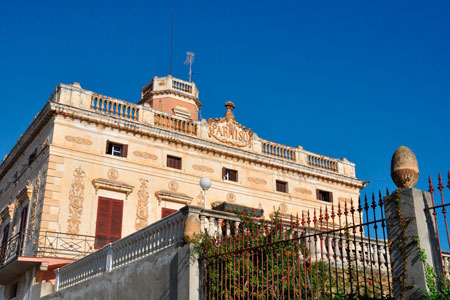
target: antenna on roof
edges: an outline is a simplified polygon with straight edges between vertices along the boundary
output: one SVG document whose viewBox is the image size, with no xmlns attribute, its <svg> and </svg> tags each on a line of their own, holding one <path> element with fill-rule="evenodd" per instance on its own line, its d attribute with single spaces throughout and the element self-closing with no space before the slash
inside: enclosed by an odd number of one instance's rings
<svg viewBox="0 0 450 300">
<path fill-rule="evenodd" d="M 192 65 L 194 61 L 194 53 L 190 52 L 186 52 L 187 58 L 186 56 L 186 61 L 184 63 L 185 65 L 189 65 L 189 82 L 192 82 L 192 73 L 193 75 L 192 69 Z"/>
<path fill-rule="evenodd" d="M 173 26 L 174 14 L 174 10 L 172 7 L 172 11 L 171 26 L 171 38 L 170 55 L 170 70 L 169 74 L 172 75 L 172 61 L 173 45 Z"/>
</svg>

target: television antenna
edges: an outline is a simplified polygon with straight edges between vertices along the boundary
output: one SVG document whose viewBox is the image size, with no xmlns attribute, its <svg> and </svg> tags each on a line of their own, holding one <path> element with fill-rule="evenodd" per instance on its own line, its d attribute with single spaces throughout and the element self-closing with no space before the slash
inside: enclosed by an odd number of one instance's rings
<svg viewBox="0 0 450 300">
<path fill-rule="evenodd" d="M 192 82 L 192 73 L 193 75 L 192 69 L 192 65 L 194 61 L 194 56 L 195 56 L 193 52 L 186 52 L 187 58 L 186 56 L 186 61 L 184 63 L 185 65 L 189 65 L 189 82 Z"/>
</svg>

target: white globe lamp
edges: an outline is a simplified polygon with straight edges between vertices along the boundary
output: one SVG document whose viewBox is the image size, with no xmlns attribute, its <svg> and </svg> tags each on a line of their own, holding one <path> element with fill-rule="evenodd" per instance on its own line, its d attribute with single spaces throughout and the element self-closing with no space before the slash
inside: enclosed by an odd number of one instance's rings
<svg viewBox="0 0 450 300">
<path fill-rule="evenodd" d="M 207 199 L 206 194 L 207 190 L 211 187 L 212 182 L 210 181 L 212 180 L 206 177 L 204 177 L 200 179 L 200 186 L 204 192 L 204 207 L 206 210 L 206 205 Z"/>
</svg>

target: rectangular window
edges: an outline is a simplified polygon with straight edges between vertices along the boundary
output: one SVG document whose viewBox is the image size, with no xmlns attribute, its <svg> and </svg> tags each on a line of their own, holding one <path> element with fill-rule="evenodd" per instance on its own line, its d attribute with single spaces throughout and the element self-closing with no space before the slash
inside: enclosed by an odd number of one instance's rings
<svg viewBox="0 0 450 300">
<path fill-rule="evenodd" d="M 107 154 L 120 157 L 127 157 L 128 147 L 128 145 L 121 144 L 112 142 L 111 141 L 107 141 L 106 154 Z"/>
<path fill-rule="evenodd" d="M 35 148 L 33 152 L 29 155 L 28 160 L 28 166 L 32 164 L 33 163 L 37 156 L 37 148 Z"/>
<path fill-rule="evenodd" d="M 288 183 L 286 182 L 277 180 L 276 183 L 276 191 L 281 192 L 288 193 Z"/>
<path fill-rule="evenodd" d="M 182 168 L 182 159 L 179 157 L 172 156 L 168 155 L 167 158 L 167 167 L 173 168 L 181 170 Z"/>
<path fill-rule="evenodd" d="M 121 238 L 122 225 L 123 209 L 123 201 L 109 198 L 99 197 L 98 200 L 97 218 L 96 227 L 95 248 L 97 249 L 101 248 L 105 245 Z"/>
<path fill-rule="evenodd" d="M 172 214 L 177 212 L 178 210 L 171 209 L 167 208 L 162 208 L 161 213 L 161 218 L 164 218 Z"/>
<path fill-rule="evenodd" d="M 333 201 L 332 192 L 320 190 L 318 189 L 316 190 L 317 200 L 319 200 L 327 202 L 331 202 Z"/>
<path fill-rule="evenodd" d="M 222 170 L 222 176 L 223 180 L 230 181 L 238 182 L 238 172 L 236 170 L 228 169 L 224 167 Z"/>
</svg>

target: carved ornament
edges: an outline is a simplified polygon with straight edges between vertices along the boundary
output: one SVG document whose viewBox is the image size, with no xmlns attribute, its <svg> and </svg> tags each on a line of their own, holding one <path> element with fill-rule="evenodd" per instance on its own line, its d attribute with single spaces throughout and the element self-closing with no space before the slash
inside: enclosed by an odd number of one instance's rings
<svg viewBox="0 0 450 300">
<path fill-rule="evenodd" d="M 183 204 L 185 205 L 190 204 L 193 199 L 193 198 L 187 195 L 180 193 L 178 193 L 167 191 L 162 190 L 155 193 L 156 196 L 158 200 L 159 206 L 161 203 L 161 201 L 165 201 L 178 203 Z"/>
<path fill-rule="evenodd" d="M 145 179 L 141 178 L 139 179 L 141 184 L 139 189 L 137 193 L 138 199 L 138 201 L 136 210 L 136 214 L 135 229 L 139 230 L 148 225 L 148 202 L 149 196 L 148 185 L 149 181 Z"/>
<path fill-rule="evenodd" d="M 85 182 L 86 172 L 80 167 L 76 168 L 73 174 L 74 178 L 72 182 L 70 191 L 69 196 L 69 218 L 67 219 L 68 225 L 67 229 L 67 233 L 72 234 L 79 234 L 79 229 L 80 221 L 83 209 L 84 196 Z"/>
<path fill-rule="evenodd" d="M 92 145 L 92 141 L 86 138 L 74 136 L 65 136 L 65 139 L 70 142 L 82 145 Z"/>
<path fill-rule="evenodd" d="M 126 194 L 126 199 L 133 190 L 134 187 L 125 183 L 121 182 L 114 181 L 107 179 L 97 178 L 99 179 L 94 179 L 93 178 L 92 183 L 95 189 L 95 193 L 97 194 L 99 189 L 109 190 L 112 191 L 121 192 Z"/>
<path fill-rule="evenodd" d="M 282 202 L 284 203 L 281 203 L 279 207 L 279 211 L 284 214 L 288 211 L 288 207 L 287 207 L 286 203 Z"/>
<path fill-rule="evenodd" d="M 351 198 L 339 197 L 338 196 L 338 201 L 341 202 L 351 202 Z"/>
<path fill-rule="evenodd" d="M 168 185 L 168 187 L 170 191 L 175 192 L 178 190 L 178 183 L 175 181 L 170 181 Z"/>
<path fill-rule="evenodd" d="M 255 184 L 262 185 L 266 185 L 267 183 L 267 181 L 263 179 L 254 177 L 248 177 L 248 181 Z"/>
<path fill-rule="evenodd" d="M 229 192 L 226 196 L 227 201 L 231 203 L 234 203 L 236 201 L 236 197 L 235 194 L 230 192 L 230 194 Z"/>
<path fill-rule="evenodd" d="M 14 204 L 11 204 L 7 205 L 1 210 L 0 214 L 1 220 L 1 224 L 3 224 L 8 218 L 11 219 L 12 219 L 14 211 Z"/>
<path fill-rule="evenodd" d="M 218 121 L 217 117 L 215 120 L 209 118 L 209 137 L 213 137 L 219 141 L 228 144 L 239 147 L 251 147 L 252 137 L 253 133 L 251 129 L 247 129 L 236 121 L 232 112 L 234 108 L 234 104 L 231 102 L 227 102 L 225 105 L 227 109 L 226 115 Z"/>
<path fill-rule="evenodd" d="M 16 206 L 20 206 L 26 199 L 31 199 L 32 194 L 33 190 L 33 186 L 29 180 L 27 186 L 22 189 L 18 194 L 16 197 L 17 201 L 17 202 Z"/>
<path fill-rule="evenodd" d="M 107 174 L 109 179 L 114 180 L 114 181 L 118 179 L 119 175 L 118 171 L 116 169 L 112 168 L 108 170 Z"/>
<path fill-rule="evenodd" d="M 30 217 L 29 221 L 28 238 L 31 240 L 34 234 L 34 227 L 36 220 L 37 208 L 37 204 L 39 199 L 41 180 L 41 173 L 40 170 L 37 176 L 36 181 L 33 187 L 33 191 L 31 201 Z"/>
<path fill-rule="evenodd" d="M 213 173 L 214 172 L 213 168 L 203 165 L 199 165 L 195 164 L 193 165 L 193 169 L 194 169 L 198 171 L 210 173 Z"/>
<path fill-rule="evenodd" d="M 147 152 L 135 151 L 133 153 L 134 156 L 139 157 L 145 159 L 157 160 L 157 156 L 153 154 Z"/>
<path fill-rule="evenodd" d="M 200 191 L 196 198 L 197 199 L 196 204 L 199 206 L 204 206 L 204 195 L 202 191 Z"/>
</svg>

